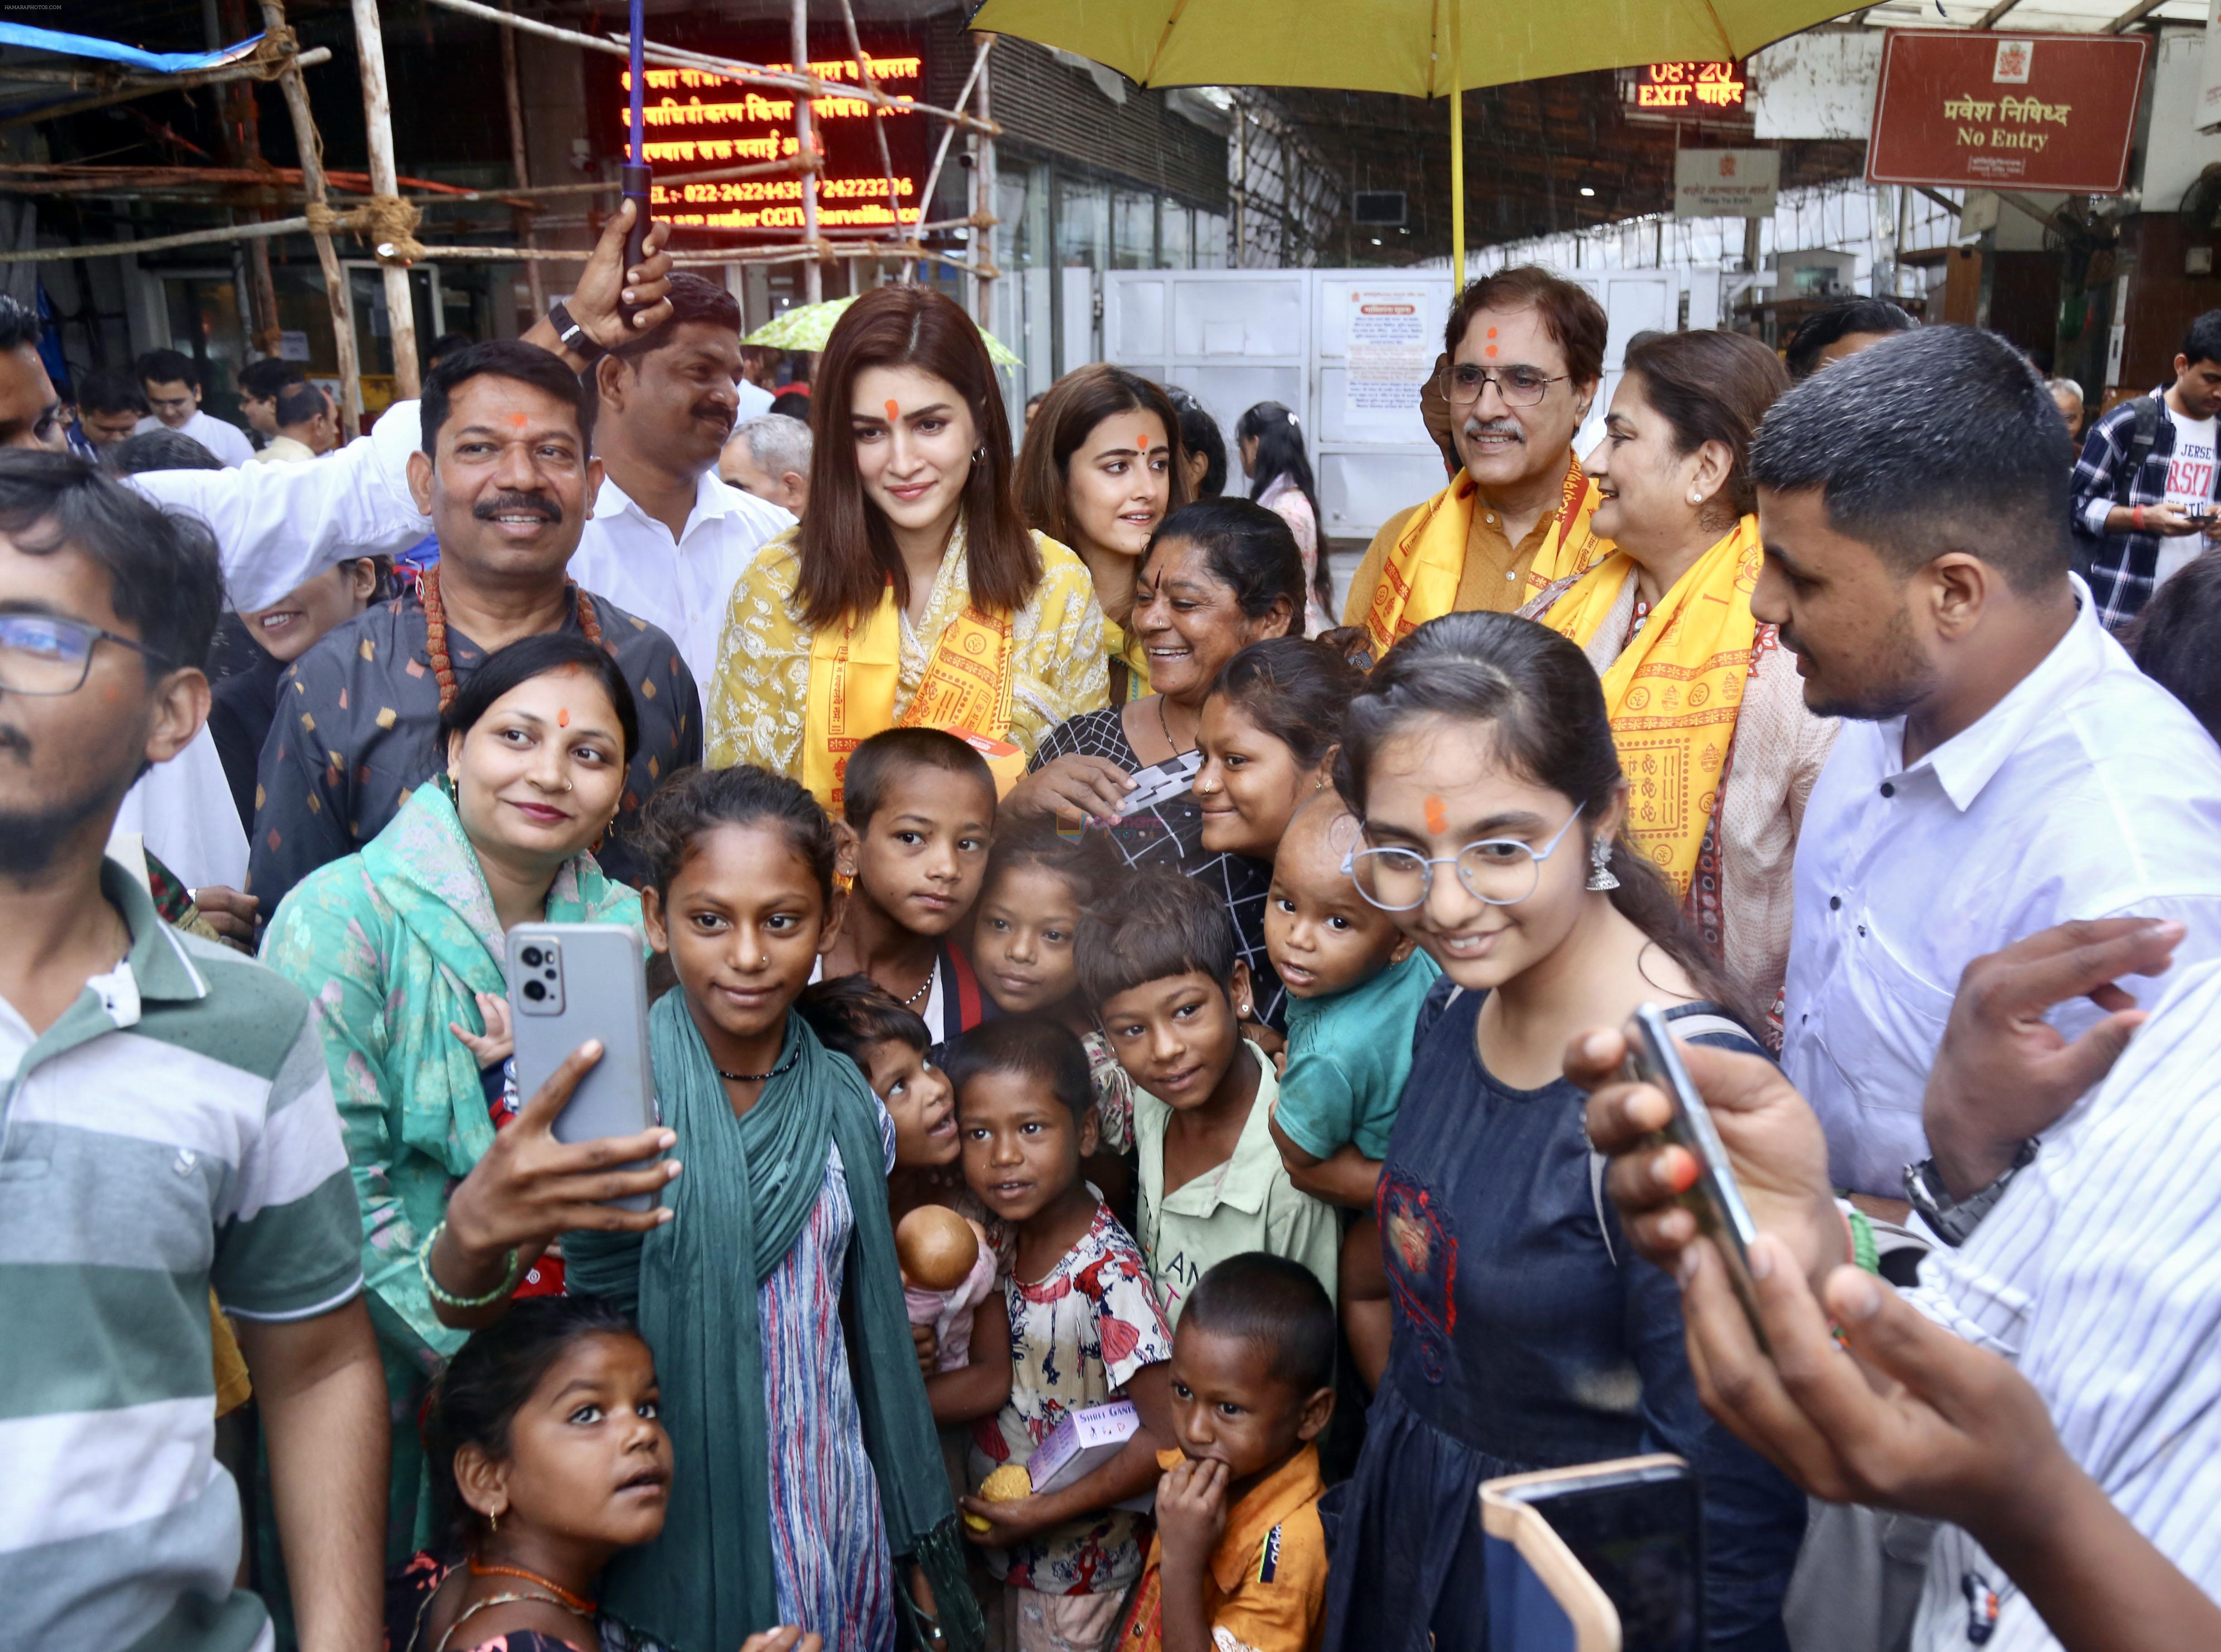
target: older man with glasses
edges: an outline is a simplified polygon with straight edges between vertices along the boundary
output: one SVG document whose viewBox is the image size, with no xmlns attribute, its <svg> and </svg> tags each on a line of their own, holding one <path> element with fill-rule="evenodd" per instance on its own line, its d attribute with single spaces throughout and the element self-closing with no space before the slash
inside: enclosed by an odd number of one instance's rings
<svg viewBox="0 0 2221 1652">
<path fill-rule="evenodd" d="M 1572 443 L 1600 386 L 1608 325 L 1603 309 L 1584 289 L 1536 267 L 1507 269 L 1474 282 L 1457 299 L 1446 326 L 1444 357 L 1429 391 L 1438 419 L 1445 408 L 1460 471 L 1433 498 L 1392 516 L 1375 536 L 1349 588 L 1342 623 L 1367 630 L 1375 658 L 1420 623 L 1453 610 L 1514 610 L 1559 578 L 1585 570 L 1614 548 L 1590 529 L 1599 495 L 1583 472 Z"/>
</svg>

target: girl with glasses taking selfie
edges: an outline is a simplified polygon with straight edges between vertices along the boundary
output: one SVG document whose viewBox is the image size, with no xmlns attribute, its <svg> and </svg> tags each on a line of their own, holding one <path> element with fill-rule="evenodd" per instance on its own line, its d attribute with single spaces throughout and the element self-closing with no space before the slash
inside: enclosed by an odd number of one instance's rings
<svg viewBox="0 0 2221 1652">
<path fill-rule="evenodd" d="M 1674 1281 L 1637 1261 L 1595 1174 L 1582 1126 L 1583 1094 L 1561 1073 L 1567 1043 L 1586 1028 L 1620 1025 L 1645 1001 L 1664 1005 L 1680 1037 L 1756 1052 L 1749 1017 L 1681 922 L 1671 887 L 1627 838 L 1628 792 L 1595 670 L 1570 641 L 1506 615 L 1467 612 L 1432 620 L 1396 646 L 1350 704 L 1336 783 L 1364 829 L 1347 863 L 1361 892 L 1435 957 L 1448 976 L 1430 1002 L 1383 1167 L 1376 1204 L 1394 1311 L 1389 1353 L 1331 1560 L 1326 1647 L 1475 1643 L 1485 1633 L 1488 1603 L 1475 1489 L 1488 1478 L 1660 1450 L 1682 1455 L 1704 1479 L 1708 1645 L 1746 1649 L 1785 1647 L 1778 1609 L 1805 1524 L 1802 1500 L 1786 1480 L 1705 1415 L 1688 1367 Z"/>
</svg>

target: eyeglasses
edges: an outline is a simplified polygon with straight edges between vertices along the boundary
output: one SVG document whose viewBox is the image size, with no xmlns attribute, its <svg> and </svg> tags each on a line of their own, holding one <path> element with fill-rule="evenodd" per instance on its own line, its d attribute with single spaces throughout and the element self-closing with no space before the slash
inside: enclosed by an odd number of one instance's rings
<svg viewBox="0 0 2221 1652">
<path fill-rule="evenodd" d="M 1568 379 L 1571 375 L 1548 375 L 1529 366 L 1495 371 L 1461 362 L 1445 368 L 1439 383 L 1442 392 L 1455 407 L 1477 403 L 1486 385 L 1495 384 L 1501 399 L 1509 406 L 1535 406 L 1542 401 L 1551 384 Z"/>
<path fill-rule="evenodd" d="M 1341 872 L 1351 877 L 1361 896 L 1380 910 L 1394 912 L 1413 910 L 1424 904 L 1430 893 L 1433 871 L 1437 865 L 1452 864 L 1467 892 L 1486 904 L 1503 906 L 1517 904 L 1532 895 L 1539 883 L 1540 864 L 1552 854 L 1584 810 L 1579 807 L 1541 849 L 1515 839 L 1488 839 L 1468 843 L 1454 857 L 1426 857 L 1405 848 L 1373 848 L 1346 852 Z"/>
<path fill-rule="evenodd" d="M 86 682 L 94 648 L 104 640 L 139 653 L 153 667 L 168 663 L 140 642 L 106 630 L 62 617 L 34 613 L 0 614 L 0 691 L 33 696 L 61 696 L 74 692 Z"/>
</svg>

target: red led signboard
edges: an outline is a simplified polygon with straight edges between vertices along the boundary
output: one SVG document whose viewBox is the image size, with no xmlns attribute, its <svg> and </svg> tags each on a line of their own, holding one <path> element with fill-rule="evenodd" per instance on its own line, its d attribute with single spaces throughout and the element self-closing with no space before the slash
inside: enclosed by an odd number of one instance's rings
<svg viewBox="0 0 2221 1652">
<path fill-rule="evenodd" d="M 1644 112 L 1683 113 L 1695 116 L 1742 112 L 1745 106 L 1746 84 L 1740 63 L 1683 60 L 1645 65 L 1633 72 L 1632 106 Z"/>
<path fill-rule="evenodd" d="M 798 152 L 793 95 L 780 90 L 741 84 L 706 71 L 650 67 L 645 72 L 645 155 L 654 173 L 653 215 L 681 232 L 760 231 L 791 237 L 803 229 L 802 180 L 798 176 L 691 182 L 690 175 L 793 157 Z M 814 128 L 826 162 L 818 177 L 819 223 L 826 229 L 885 229 L 919 222 L 924 203 L 917 197 L 926 172 L 929 116 L 876 111 L 860 97 L 826 96 L 811 100 Z M 904 42 L 866 40 L 865 56 L 878 90 L 892 97 L 920 97 L 923 89 L 922 59 Z M 688 45 L 706 52 L 783 71 L 791 59 L 785 31 L 760 34 L 743 30 Z M 605 78 L 606 106 L 616 122 L 616 148 L 625 152 L 629 72 L 619 63 Z M 861 89 L 861 66 L 846 52 L 814 57 L 809 69 L 824 80 Z M 884 131 L 893 166 L 893 201 L 873 128 Z"/>
<path fill-rule="evenodd" d="M 1866 172 L 1868 182 L 2114 195 L 2124 188 L 2149 40 L 2142 35 L 2005 34 L 1961 31 L 1891 30 L 1886 36 Z"/>
</svg>

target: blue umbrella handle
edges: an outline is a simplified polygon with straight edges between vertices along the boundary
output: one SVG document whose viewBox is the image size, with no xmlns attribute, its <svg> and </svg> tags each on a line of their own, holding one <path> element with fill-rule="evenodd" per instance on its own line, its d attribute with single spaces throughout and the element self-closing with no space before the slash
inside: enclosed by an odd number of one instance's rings
<svg viewBox="0 0 2221 1652">
<path fill-rule="evenodd" d="M 641 263 L 651 216 L 653 178 L 645 153 L 643 43 L 643 0 L 629 0 L 629 147 L 628 162 L 621 169 L 622 197 L 635 203 L 635 216 L 625 242 L 625 262 L 628 273 Z M 621 305 L 621 314 L 629 325 L 638 306 Z"/>
</svg>

